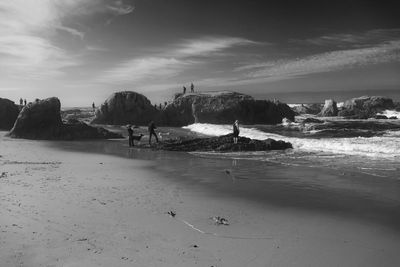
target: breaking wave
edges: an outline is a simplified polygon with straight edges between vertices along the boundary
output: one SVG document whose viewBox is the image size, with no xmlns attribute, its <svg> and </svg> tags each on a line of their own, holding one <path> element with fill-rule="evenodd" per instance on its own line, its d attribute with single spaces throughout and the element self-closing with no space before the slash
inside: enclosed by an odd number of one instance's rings
<svg viewBox="0 0 400 267">
<path fill-rule="evenodd" d="M 263 140 L 270 138 L 291 142 L 295 150 L 307 152 L 318 152 L 337 154 L 364 156 L 378 158 L 400 158 L 400 131 L 386 131 L 382 136 L 364 137 L 353 137 L 337 138 L 333 137 L 325 138 L 311 138 L 291 137 L 273 133 L 266 132 L 261 130 L 256 127 L 241 127 L 240 131 L 240 135 L 246 137 L 254 139 Z M 219 125 L 203 123 L 196 123 L 183 127 L 195 132 L 211 136 L 216 136 L 228 134 L 232 132 L 232 125 Z"/>
</svg>

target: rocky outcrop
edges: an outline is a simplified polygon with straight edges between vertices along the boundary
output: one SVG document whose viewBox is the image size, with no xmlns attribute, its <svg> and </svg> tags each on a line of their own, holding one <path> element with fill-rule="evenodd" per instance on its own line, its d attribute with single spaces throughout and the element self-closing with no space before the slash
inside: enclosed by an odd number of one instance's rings
<svg viewBox="0 0 400 267">
<path fill-rule="evenodd" d="M 321 112 L 322 105 L 318 103 L 314 103 L 312 104 L 305 104 L 297 105 L 293 107 L 292 108 L 296 115 L 309 114 L 315 115 Z"/>
<path fill-rule="evenodd" d="M 337 104 L 334 100 L 330 99 L 326 100 L 325 101 L 324 106 L 321 111 L 318 115 L 324 117 L 329 117 L 336 116 L 338 115 L 338 111 Z"/>
<path fill-rule="evenodd" d="M 312 117 L 308 118 L 307 118 L 302 121 L 303 124 L 312 123 L 324 123 L 324 121 L 314 118 L 310 118 Z"/>
<path fill-rule="evenodd" d="M 17 105 L 12 101 L 8 99 L 2 98 L 0 98 L 0 130 L 10 130 L 13 126 L 16 119 L 19 113 L 19 109 Z"/>
<path fill-rule="evenodd" d="M 364 96 L 352 99 L 345 101 L 341 111 L 337 115 L 350 118 L 365 119 L 376 116 L 374 115 L 388 109 L 394 109 L 394 104 L 392 99 L 384 97 L 378 96 Z"/>
<path fill-rule="evenodd" d="M 16 138 L 51 140 L 68 140 L 91 139 L 120 138 L 120 135 L 108 131 L 102 128 L 98 128 L 92 127 L 84 123 L 77 122 L 72 124 L 64 124 L 61 119 L 60 112 L 60 102 L 58 98 L 54 97 L 43 100 L 39 100 L 29 104 L 22 109 L 17 118 L 13 127 L 9 133 L 9 136 Z"/>
<path fill-rule="evenodd" d="M 250 96 L 234 92 L 224 91 L 220 92 L 211 92 L 183 94 L 176 95 L 175 100 L 166 106 L 158 118 L 158 123 L 162 125 L 177 126 L 182 126 L 194 123 L 210 123 L 219 124 L 232 123 L 237 119 L 242 124 L 276 124 L 281 123 L 283 118 L 287 118 L 294 121 L 294 113 L 287 104 L 265 100 L 255 100 Z"/>
<path fill-rule="evenodd" d="M 96 114 L 94 119 L 91 123 L 100 124 L 105 124 L 122 125 L 129 124 L 144 125 L 150 123 L 148 122 L 154 119 L 158 112 L 147 98 L 141 94 L 135 92 L 129 91 L 124 91 L 122 92 L 117 92 L 113 94 L 96 110 Z"/>
<path fill-rule="evenodd" d="M 233 134 L 228 135 L 208 138 L 200 138 L 185 140 L 170 140 L 158 143 L 155 148 L 160 150 L 179 151 L 184 151 L 188 152 L 193 151 L 217 151 L 221 152 L 244 151 L 259 151 L 278 150 L 282 150 L 292 148 L 292 145 L 289 143 L 281 140 L 267 139 L 262 141 L 260 140 L 256 140 L 244 137 L 239 137 L 238 143 L 236 144 L 233 143 Z"/>
</svg>

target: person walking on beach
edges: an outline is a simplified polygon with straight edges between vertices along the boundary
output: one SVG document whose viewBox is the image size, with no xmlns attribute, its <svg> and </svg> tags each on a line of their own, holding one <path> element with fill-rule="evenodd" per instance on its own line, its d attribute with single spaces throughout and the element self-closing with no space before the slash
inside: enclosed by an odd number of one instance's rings
<svg viewBox="0 0 400 267">
<path fill-rule="evenodd" d="M 194 85 L 195 84 L 191 83 L 191 93 L 194 93 Z"/>
<path fill-rule="evenodd" d="M 128 125 L 127 127 L 129 142 L 129 147 L 133 147 L 134 145 L 133 134 L 133 130 L 131 125 Z"/>
<path fill-rule="evenodd" d="M 238 139 L 240 130 L 239 129 L 239 122 L 240 121 L 236 120 L 233 125 L 233 138 L 234 144 L 237 144 Z"/>
<path fill-rule="evenodd" d="M 152 135 L 154 135 L 156 139 L 157 144 L 158 142 L 158 138 L 156 133 L 155 132 L 156 127 L 153 121 L 151 121 L 148 127 L 149 135 L 149 143 L 151 146 L 151 141 Z"/>
</svg>

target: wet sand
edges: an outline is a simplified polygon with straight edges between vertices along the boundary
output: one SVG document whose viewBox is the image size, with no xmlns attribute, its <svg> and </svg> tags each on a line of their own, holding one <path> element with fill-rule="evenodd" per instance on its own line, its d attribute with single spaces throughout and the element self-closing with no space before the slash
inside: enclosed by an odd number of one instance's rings
<svg viewBox="0 0 400 267">
<path fill-rule="evenodd" d="M 355 174 L 342 175 L 331 170 L 283 166 L 240 160 L 205 158 L 184 153 L 156 152 L 145 149 L 128 149 L 125 142 L 113 141 L 79 142 L 51 142 L 7 139 L 2 134 L 0 141 L 0 246 L 0 266 L 397 266 L 400 261 L 398 250 L 400 246 L 398 182 L 390 180 L 378 181 L 369 177 L 361 177 Z M 230 225 L 216 225 L 211 219 L 215 215 L 228 219 Z M 177 213 L 175 217 L 165 214 L 171 210 Z"/>
</svg>

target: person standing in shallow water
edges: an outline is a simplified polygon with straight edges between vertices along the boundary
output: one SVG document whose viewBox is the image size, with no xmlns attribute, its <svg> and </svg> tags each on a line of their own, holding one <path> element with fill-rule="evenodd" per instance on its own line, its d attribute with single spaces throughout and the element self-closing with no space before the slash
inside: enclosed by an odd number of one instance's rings
<svg viewBox="0 0 400 267">
<path fill-rule="evenodd" d="M 148 127 L 149 135 L 149 143 L 151 146 L 151 141 L 152 135 L 154 135 L 156 139 L 157 144 L 158 142 L 158 138 L 156 133 L 155 132 L 156 127 L 153 121 L 151 121 Z"/>
<path fill-rule="evenodd" d="M 237 119 L 233 125 L 233 138 L 234 144 L 237 144 L 240 130 L 239 129 L 239 122 Z"/>
<path fill-rule="evenodd" d="M 133 147 L 134 145 L 133 134 L 133 130 L 131 126 L 132 125 L 128 125 L 127 127 L 128 133 L 129 143 L 129 147 Z"/>
</svg>

